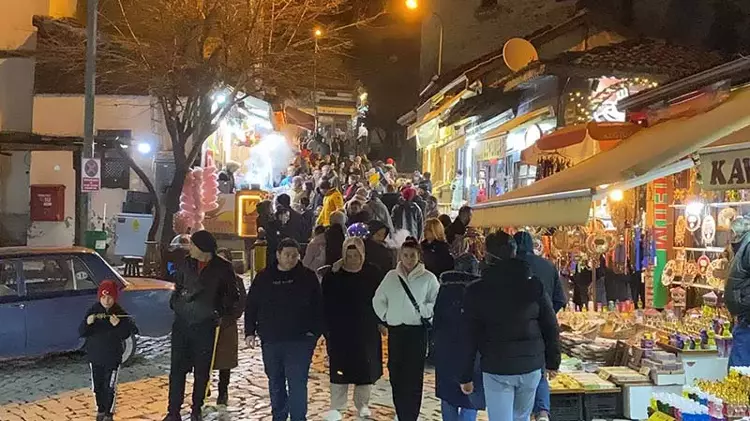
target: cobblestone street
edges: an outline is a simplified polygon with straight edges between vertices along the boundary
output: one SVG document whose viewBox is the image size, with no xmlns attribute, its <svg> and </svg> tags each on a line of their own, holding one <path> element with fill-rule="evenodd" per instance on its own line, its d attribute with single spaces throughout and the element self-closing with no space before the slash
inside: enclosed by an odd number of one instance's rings
<svg viewBox="0 0 750 421">
<path fill-rule="evenodd" d="M 5 362 L 0 365 L 0 421 L 33 421 L 56 420 L 65 421 L 94 419 L 95 407 L 90 387 L 90 374 L 84 356 L 77 354 L 46 357 L 41 360 Z M 121 370 L 118 391 L 116 420 L 161 420 L 165 414 L 168 388 L 169 350 L 169 338 L 152 339 L 141 338 L 137 359 Z M 247 349 L 241 344 L 239 368 L 233 370 L 230 388 L 230 401 L 227 408 L 220 410 L 215 407 L 215 395 L 208 399 L 205 414 L 207 420 L 270 420 L 270 404 L 260 351 Z M 321 420 L 328 409 L 329 400 L 328 381 L 324 352 L 320 346 L 313 364 L 309 386 L 309 420 Z M 372 405 L 373 419 L 385 421 L 394 418 L 388 380 L 382 378 L 373 391 Z M 426 379 L 422 420 L 439 420 L 439 402 L 434 396 L 434 376 L 429 370 Z M 344 419 L 356 419 L 353 406 Z M 213 389 L 218 379 L 214 378 Z M 187 405 L 183 414 L 188 414 Z"/>
</svg>

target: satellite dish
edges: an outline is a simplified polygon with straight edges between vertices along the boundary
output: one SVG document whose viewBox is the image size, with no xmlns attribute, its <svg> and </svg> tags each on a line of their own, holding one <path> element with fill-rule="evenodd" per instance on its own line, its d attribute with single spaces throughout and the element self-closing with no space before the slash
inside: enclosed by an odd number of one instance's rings
<svg viewBox="0 0 750 421">
<path fill-rule="evenodd" d="M 505 63 L 510 70 L 514 72 L 521 70 L 530 63 L 539 59 L 538 54 L 534 46 L 527 40 L 520 38 L 510 38 L 505 44 L 503 48 L 503 56 Z"/>
</svg>

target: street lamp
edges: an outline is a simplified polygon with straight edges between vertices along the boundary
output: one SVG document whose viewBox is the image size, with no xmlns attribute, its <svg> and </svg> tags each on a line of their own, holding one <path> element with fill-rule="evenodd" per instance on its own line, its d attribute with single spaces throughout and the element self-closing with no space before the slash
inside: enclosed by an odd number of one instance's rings
<svg viewBox="0 0 750 421">
<path fill-rule="evenodd" d="M 438 78 L 442 72 L 442 64 L 444 40 L 444 22 L 442 18 L 439 14 L 435 12 L 431 12 L 431 15 L 436 18 L 439 28 L 439 42 L 437 72 Z M 405 5 L 408 10 L 415 11 L 419 9 L 419 5 L 418 0 L 405 0 Z"/>
<path fill-rule="evenodd" d="M 321 28 L 315 28 L 313 32 L 314 38 L 314 44 L 313 67 L 313 98 L 312 96 L 314 111 L 314 129 L 313 138 L 316 138 L 318 133 L 318 116 L 317 93 L 317 67 L 318 45 L 318 40 L 323 36 L 323 32 Z"/>
</svg>

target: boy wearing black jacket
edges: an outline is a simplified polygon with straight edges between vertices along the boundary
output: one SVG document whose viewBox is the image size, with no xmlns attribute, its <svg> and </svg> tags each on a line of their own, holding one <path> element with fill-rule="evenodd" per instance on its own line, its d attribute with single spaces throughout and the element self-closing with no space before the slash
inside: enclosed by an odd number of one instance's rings
<svg viewBox="0 0 750 421">
<path fill-rule="evenodd" d="M 97 405 L 97 421 L 112 421 L 115 408 L 117 379 L 124 349 L 123 341 L 136 332 L 136 328 L 128 314 L 117 304 L 118 288 L 114 281 L 106 280 L 99 285 L 97 297 L 99 301 L 89 309 L 79 328 L 80 336 L 86 338 L 85 349 L 91 368 L 92 383 Z"/>
<path fill-rule="evenodd" d="M 276 250 L 276 264 L 268 266 L 256 276 L 249 289 L 245 313 L 245 326 L 246 344 L 253 349 L 256 345 L 256 334 L 260 338 L 265 371 L 269 379 L 269 384 L 273 421 L 303 421 L 307 419 L 308 374 L 316 344 L 323 331 L 323 305 L 321 287 L 316 274 L 302 265 L 299 259 L 299 245 L 294 239 L 286 238 L 280 242 Z"/>
</svg>

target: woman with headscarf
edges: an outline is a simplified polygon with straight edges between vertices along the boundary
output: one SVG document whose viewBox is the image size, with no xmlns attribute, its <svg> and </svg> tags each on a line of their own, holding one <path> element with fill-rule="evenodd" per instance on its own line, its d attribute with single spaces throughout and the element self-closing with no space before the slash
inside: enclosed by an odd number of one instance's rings
<svg viewBox="0 0 750 421">
<path fill-rule="evenodd" d="M 401 247 L 397 268 L 388 272 L 377 290 L 373 299 L 373 307 L 379 319 L 388 326 L 388 366 L 394 404 L 398 421 L 417 421 L 421 409 L 424 375 L 424 367 L 427 350 L 427 332 L 433 316 L 433 308 L 438 294 L 439 284 L 435 275 L 428 271 L 420 261 L 421 249 L 416 239 L 409 237 Z"/>
<path fill-rule="evenodd" d="M 346 217 L 344 213 L 340 211 L 336 211 L 331 215 L 330 220 L 331 224 L 327 227 L 325 235 L 325 265 L 331 265 L 342 258 L 342 248 L 344 241 L 346 238 Z"/>
<path fill-rule="evenodd" d="M 472 249 L 468 243 L 465 247 L 466 252 L 456 258 L 454 270 L 443 272 L 440 278 L 440 288 L 434 309 L 435 313 L 433 330 L 434 350 L 433 360 L 436 372 L 436 396 L 441 399 L 441 412 L 443 421 L 476 421 L 477 411 L 485 408 L 484 391 L 482 385 L 482 375 L 478 360 L 476 361 L 473 380 L 475 387 L 474 392 L 468 395 L 463 393 L 460 386 L 460 379 L 463 369 L 455 362 L 463 355 L 462 351 L 467 342 L 463 325 L 463 305 L 465 291 L 468 285 L 480 278 L 479 259 L 484 254 Z"/>
<path fill-rule="evenodd" d="M 450 252 L 450 247 L 446 241 L 444 229 L 442 224 L 436 217 L 425 221 L 424 234 L 424 239 L 421 244 L 423 260 L 425 267 L 437 277 L 439 278 L 443 272 L 454 269 L 454 259 Z"/>
<path fill-rule="evenodd" d="M 332 269 L 323 279 L 322 285 L 327 331 L 327 346 L 330 368 L 331 410 L 324 419 L 331 421 L 339 421 L 346 410 L 349 385 L 354 385 L 354 403 L 360 419 L 367 419 L 372 415 L 368 405 L 372 386 L 382 375 L 382 350 L 379 320 L 373 311 L 371 303 L 382 277 L 382 272 L 375 266 L 365 262 L 365 247 L 361 238 L 351 237 L 344 242 L 342 249 L 343 258 L 333 264 Z"/>
</svg>

